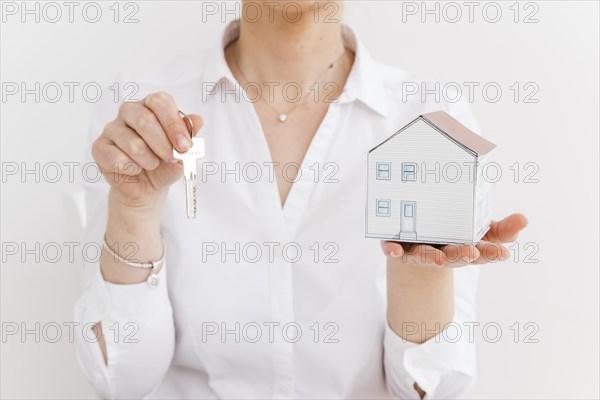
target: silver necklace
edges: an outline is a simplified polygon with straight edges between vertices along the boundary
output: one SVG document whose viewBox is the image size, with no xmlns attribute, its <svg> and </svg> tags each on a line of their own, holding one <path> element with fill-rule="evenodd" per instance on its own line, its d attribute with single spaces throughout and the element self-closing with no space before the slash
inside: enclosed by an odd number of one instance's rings
<svg viewBox="0 0 600 400">
<path fill-rule="evenodd" d="M 265 101 L 261 95 L 259 100 L 263 100 L 278 116 L 278 120 L 283 123 L 287 121 L 289 116 L 303 101 L 305 97 L 305 93 L 303 93 L 301 97 L 291 109 L 284 113 L 277 110 L 269 101 Z M 323 77 L 329 70 L 333 68 L 336 63 L 346 54 L 346 50 L 344 48 L 344 52 L 332 62 L 328 65 L 326 69 L 322 72 L 316 80 L 317 83 L 319 83 Z M 240 67 L 238 63 L 234 48 L 232 52 L 232 59 L 236 68 L 246 83 L 250 82 L 246 77 L 244 73 Z"/>
</svg>

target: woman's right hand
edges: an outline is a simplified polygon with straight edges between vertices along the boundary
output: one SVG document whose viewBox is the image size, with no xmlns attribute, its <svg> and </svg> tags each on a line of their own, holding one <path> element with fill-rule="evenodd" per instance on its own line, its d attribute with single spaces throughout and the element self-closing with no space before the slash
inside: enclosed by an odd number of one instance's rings
<svg viewBox="0 0 600 400">
<path fill-rule="evenodd" d="M 182 165 L 173 156 L 173 147 L 181 152 L 186 151 L 191 144 L 189 128 L 178 112 L 178 108 L 172 96 L 163 92 L 157 92 L 149 95 L 137 103 L 122 103 L 116 119 L 106 125 L 100 137 L 93 143 L 92 153 L 104 176 L 111 186 L 111 199 L 126 207 L 139 208 L 151 208 L 168 190 L 169 186 L 181 177 L 183 170 Z M 201 116 L 190 114 L 194 129 L 195 136 L 203 122 Z"/>
</svg>

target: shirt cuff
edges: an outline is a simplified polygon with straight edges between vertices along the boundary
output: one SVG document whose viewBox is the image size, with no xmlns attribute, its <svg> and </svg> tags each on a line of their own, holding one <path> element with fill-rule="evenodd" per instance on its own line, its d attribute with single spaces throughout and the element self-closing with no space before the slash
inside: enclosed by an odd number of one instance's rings
<svg viewBox="0 0 600 400">
<path fill-rule="evenodd" d="M 167 284 L 166 263 L 164 263 L 157 275 L 159 282 L 156 287 L 150 287 L 146 281 L 132 284 L 116 284 L 104 280 L 97 264 L 94 270 L 94 275 L 91 285 L 79 303 L 85 306 L 83 311 L 83 322 L 97 322 L 110 315 L 111 319 L 124 322 L 128 320 L 135 321 L 155 313 L 165 307 L 169 307 Z"/>
<path fill-rule="evenodd" d="M 84 293 L 75 306 L 75 318 L 82 330 L 76 339 L 78 349 L 77 357 L 86 377 L 102 398 L 111 398 L 116 386 L 122 384 L 119 374 L 142 356 L 130 357 L 129 352 L 142 351 L 148 344 L 156 341 L 153 334 L 160 336 L 162 341 L 166 341 L 167 333 L 160 329 L 166 318 L 170 318 L 171 308 L 168 298 L 166 264 L 165 262 L 157 275 L 159 279 L 158 287 L 150 287 L 147 282 L 131 284 L 116 284 L 105 281 L 101 274 L 99 265 L 88 265 L 93 271 L 93 275 Z M 104 337 L 108 356 L 108 367 L 105 362 L 100 347 L 91 327 L 102 320 L 102 333 Z M 152 364 L 153 360 L 145 360 L 142 362 Z M 152 357 L 152 352 L 147 352 L 148 357 Z M 139 369 L 140 365 L 132 366 Z"/>
<path fill-rule="evenodd" d="M 459 372 L 473 377 L 475 373 L 474 357 L 470 357 L 471 346 L 475 344 L 469 343 L 468 336 L 461 332 L 459 323 L 453 322 L 446 326 L 440 333 L 421 344 L 409 342 L 395 333 L 387 322 L 386 324 L 384 342 L 386 374 L 390 389 L 404 397 L 420 399 L 418 392 L 414 388 L 415 381 L 426 394 L 425 398 L 437 397 L 437 393 L 444 377 L 453 372 Z"/>
</svg>

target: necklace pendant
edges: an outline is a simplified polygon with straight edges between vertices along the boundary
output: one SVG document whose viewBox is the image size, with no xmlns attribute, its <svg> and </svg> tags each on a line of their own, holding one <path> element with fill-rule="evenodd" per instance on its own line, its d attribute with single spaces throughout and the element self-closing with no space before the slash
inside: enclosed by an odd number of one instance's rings
<svg viewBox="0 0 600 400">
<path fill-rule="evenodd" d="M 278 118 L 281 123 L 286 122 L 288 118 L 287 114 L 281 113 L 283 114 L 280 114 Z"/>
</svg>

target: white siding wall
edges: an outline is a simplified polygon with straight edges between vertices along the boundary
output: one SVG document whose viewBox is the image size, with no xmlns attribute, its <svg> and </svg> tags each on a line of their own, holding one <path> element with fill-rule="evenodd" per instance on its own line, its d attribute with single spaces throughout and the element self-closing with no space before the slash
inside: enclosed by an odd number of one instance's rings
<svg viewBox="0 0 600 400">
<path fill-rule="evenodd" d="M 485 156 L 479 158 L 477 170 L 477 178 L 475 212 L 476 217 L 474 220 L 474 236 L 473 241 L 478 241 L 483 235 L 489 226 L 491 219 L 491 186 L 490 179 L 495 179 L 496 170 L 492 169 L 488 172 L 492 175 L 489 177 L 484 177 L 483 174 L 486 165 L 490 160 L 489 154 Z"/>
<path fill-rule="evenodd" d="M 430 242 L 469 242 L 473 240 L 474 212 L 474 157 L 421 119 L 418 119 L 406 129 L 371 152 L 368 158 L 367 234 L 368 237 L 394 238 L 400 233 L 401 201 L 416 201 L 416 225 L 417 241 Z M 402 162 L 413 162 L 417 164 L 417 180 L 413 182 L 402 182 Z M 391 215 L 387 217 L 376 215 L 376 199 L 391 199 Z M 391 162 L 391 180 L 378 180 L 376 166 L 378 162 Z M 437 167 L 438 173 L 427 173 L 424 169 L 433 170 Z M 454 183 L 457 171 L 460 171 L 460 178 Z"/>
</svg>

